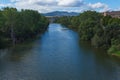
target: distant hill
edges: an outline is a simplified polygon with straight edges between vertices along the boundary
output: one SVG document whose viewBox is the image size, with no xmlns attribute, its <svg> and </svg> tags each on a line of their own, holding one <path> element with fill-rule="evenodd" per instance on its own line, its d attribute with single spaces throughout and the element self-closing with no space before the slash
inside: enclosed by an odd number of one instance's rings
<svg viewBox="0 0 120 80">
<path fill-rule="evenodd" d="M 70 12 L 58 11 L 53 11 L 55 12 L 46 13 L 42 14 L 45 16 L 76 16 L 80 14 L 75 12 Z"/>
</svg>

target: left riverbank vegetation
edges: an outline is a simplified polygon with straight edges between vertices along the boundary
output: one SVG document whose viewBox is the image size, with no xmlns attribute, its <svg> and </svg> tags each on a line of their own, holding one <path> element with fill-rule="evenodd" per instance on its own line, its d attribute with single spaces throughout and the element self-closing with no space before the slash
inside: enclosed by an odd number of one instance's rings
<svg viewBox="0 0 120 80">
<path fill-rule="evenodd" d="M 104 16 L 100 13 L 93 11 L 86 11 L 82 13 L 78 16 L 71 17 L 65 16 L 67 17 L 62 17 L 56 20 L 56 22 L 61 23 L 66 26 L 67 26 L 72 29 L 76 30 L 79 34 L 80 36 L 80 40 L 86 41 L 90 41 L 92 45 L 99 48 L 103 48 L 106 49 L 109 54 L 117 56 L 120 56 L 120 19 L 118 18 L 113 18 L 110 16 Z"/>
<path fill-rule="evenodd" d="M 3 47 L 7 45 L 8 47 L 8 44 L 12 45 L 16 45 L 14 44 L 22 42 L 28 39 L 34 38 L 36 35 L 41 34 L 45 31 L 46 31 L 49 23 L 48 19 L 40 14 L 38 11 L 30 10 L 23 10 L 23 9 L 20 11 L 19 12 L 16 8 L 12 8 L 6 7 L 0 10 L 0 47 Z"/>
</svg>

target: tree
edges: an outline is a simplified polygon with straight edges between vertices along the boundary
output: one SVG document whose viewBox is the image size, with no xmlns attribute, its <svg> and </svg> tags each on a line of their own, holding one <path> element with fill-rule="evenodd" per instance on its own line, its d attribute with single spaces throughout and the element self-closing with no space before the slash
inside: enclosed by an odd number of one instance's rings
<svg viewBox="0 0 120 80">
<path fill-rule="evenodd" d="M 12 8 L 6 7 L 7 8 L 3 8 L 0 12 L 0 42 L 3 43 L 1 42 L 5 43 L 9 42 L 13 44 L 14 46 L 15 44 L 16 43 L 21 42 L 34 37 L 39 34 L 42 34 L 47 29 L 49 22 L 46 17 L 42 16 L 38 11 L 30 10 L 25 10 L 17 11 L 17 9 L 16 8 Z"/>
<path fill-rule="evenodd" d="M 14 46 L 16 41 L 15 37 L 15 33 L 14 29 L 16 24 L 17 18 L 17 9 L 15 8 L 11 8 L 7 7 L 3 9 L 3 15 L 5 19 L 5 23 L 6 21 L 5 26 L 9 28 L 7 29 L 10 29 L 10 35 L 12 42 L 12 43 Z"/>
<path fill-rule="evenodd" d="M 86 11 L 82 13 L 78 16 L 68 18 L 64 17 L 63 18 L 59 18 L 58 22 L 63 23 L 61 24 L 68 23 L 64 25 L 69 26 L 67 27 L 71 28 L 68 24 L 71 24 L 73 30 L 74 29 L 76 29 L 80 36 L 80 39 L 86 41 L 91 41 L 92 45 L 94 45 L 96 47 L 103 47 L 104 49 L 108 49 L 108 52 L 112 52 L 119 53 L 120 56 L 120 19 L 118 18 L 113 18 L 110 16 L 104 16 L 101 14 L 94 11 Z M 66 19 L 68 20 L 65 20 Z"/>
</svg>

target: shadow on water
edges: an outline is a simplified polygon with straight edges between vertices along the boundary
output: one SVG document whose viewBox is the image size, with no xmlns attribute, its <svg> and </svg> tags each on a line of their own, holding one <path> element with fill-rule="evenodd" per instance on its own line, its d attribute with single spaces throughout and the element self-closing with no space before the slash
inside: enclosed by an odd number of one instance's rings
<svg viewBox="0 0 120 80">
<path fill-rule="evenodd" d="M 41 38 L 42 37 L 38 37 L 34 40 L 29 40 L 27 41 L 16 45 L 6 49 L 2 49 L 0 50 L 0 54 L 1 58 L 0 56 L 1 59 L 6 59 L 10 61 L 18 61 L 22 60 L 25 56 L 28 56 L 31 52 L 32 48 L 36 45 L 36 42 L 38 45 L 38 40 L 36 40 Z M 40 46 L 40 43 L 39 44 Z"/>
<path fill-rule="evenodd" d="M 64 27 L 59 24 L 50 24 L 49 27 L 48 31 L 35 41 L 25 43 L 16 45 L 16 46 L 5 50 L 1 50 L 0 53 L 5 54 L 1 59 L 0 57 L 0 80 L 120 80 L 120 68 L 119 61 L 116 60 L 108 56 L 104 50 L 102 49 L 93 48 L 90 44 L 89 42 L 79 42 L 79 38 L 77 33 Z"/>
<path fill-rule="evenodd" d="M 105 50 L 101 48 L 96 48 L 92 46 L 90 42 L 83 41 L 79 41 L 80 47 L 80 49 L 81 47 L 84 53 L 84 56 L 83 56 L 85 60 L 84 62 L 88 64 L 84 64 L 83 66 L 90 66 L 86 68 L 88 72 L 89 71 L 94 71 L 89 73 L 91 74 L 89 75 L 93 74 L 94 76 L 95 77 L 91 80 L 100 80 L 98 79 L 105 80 L 118 80 L 119 78 L 120 77 L 116 77 L 120 75 L 119 72 L 120 68 L 119 65 L 120 67 L 120 62 L 119 60 L 112 57 L 107 54 L 106 50 Z M 101 78 L 98 78 L 98 76 L 101 76 Z M 105 76 L 109 76 L 108 78 Z M 89 80 L 88 78 L 87 80 Z"/>
<path fill-rule="evenodd" d="M 79 41 L 79 44 L 81 48 L 85 51 L 89 53 L 89 52 L 93 52 L 96 57 L 96 59 L 101 60 L 106 59 L 107 60 L 108 59 L 116 62 L 116 64 L 117 62 L 119 66 L 120 64 L 120 58 L 118 58 L 111 56 L 108 54 L 107 55 L 107 51 L 105 49 L 101 48 L 96 48 L 92 46 L 90 42 L 86 41 Z M 100 58 L 102 59 L 99 59 Z"/>
<path fill-rule="evenodd" d="M 27 43 L 29 44 L 16 45 L 16 46 L 11 48 L 9 52 L 7 58 L 8 56 L 11 61 L 17 61 L 17 62 L 21 60 L 23 60 L 21 59 L 25 57 L 25 56 L 29 55 L 30 50 L 31 50 L 34 44 L 32 43 Z"/>
</svg>

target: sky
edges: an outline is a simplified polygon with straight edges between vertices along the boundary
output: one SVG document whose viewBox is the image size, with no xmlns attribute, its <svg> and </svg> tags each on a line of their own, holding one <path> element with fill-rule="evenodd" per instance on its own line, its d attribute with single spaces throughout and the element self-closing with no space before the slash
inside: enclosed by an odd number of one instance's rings
<svg viewBox="0 0 120 80">
<path fill-rule="evenodd" d="M 115 11 L 120 10 L 120 0 L 0 0 L 0 9 L 2 9 L 4 7 L 14 7 L 18 9 L 18 10 L 25 9 L 30 9 L 39 11 L 41 13 L 45 13 L 55 11 L 61 11 L 76 12 L 82 12 L 88 10 L 94 10 L 99 12 L 110 11 Z"/>
</svg>

